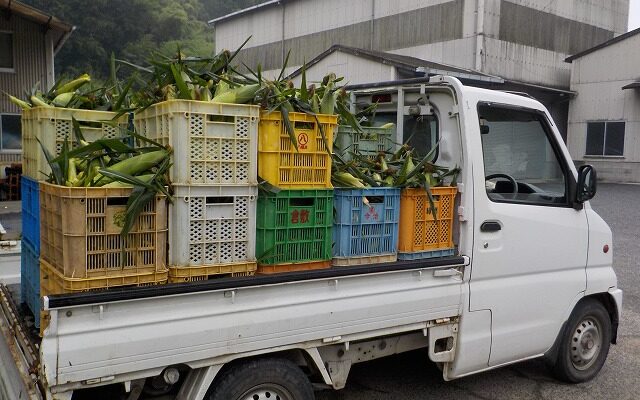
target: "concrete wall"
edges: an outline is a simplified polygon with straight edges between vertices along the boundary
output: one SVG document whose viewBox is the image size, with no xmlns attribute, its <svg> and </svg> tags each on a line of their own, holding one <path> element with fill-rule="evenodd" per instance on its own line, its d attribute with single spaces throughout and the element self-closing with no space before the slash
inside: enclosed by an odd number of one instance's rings
<svg viewBox="0 0 640 400">
<path fill-rule="evenodd" d="M 571 89 L 579 94 L 570 104 L 569 116 L 568 147 L 573 158 L 577 161 L 591 163 L 597 167 L 599 177 L 604 180 L 620 182 L 640 182 L 640 89 L 621 90 L 624 85 L 640 80 L 640 33 L 624 40 L 572 61 Z M 624 157 L 603 157 L 585 156 L 587 129 L 587 123 L 593 121 L 625 121 Z"/>
<path fill-rule="evenodd" d="M 51 36 L 46 34 L 43 26 L 25 19 L 12 13 L 8 18 L 0 17 L 0 31 L 14 32 L 14 72 L 0 72 L 0 114 L 20 114 L 20 109 L 8 100 L 2 91 L 22 98 L 25 90 L 30 90 L 35 83 L 40 82 L 43 87 L 49 87 L 53 82 L 53 45 Z M 12 163 L 22 162 L 20 153 L 0 151 L 0 177 L 4 177 L 4 167 Z"/>
</svg>

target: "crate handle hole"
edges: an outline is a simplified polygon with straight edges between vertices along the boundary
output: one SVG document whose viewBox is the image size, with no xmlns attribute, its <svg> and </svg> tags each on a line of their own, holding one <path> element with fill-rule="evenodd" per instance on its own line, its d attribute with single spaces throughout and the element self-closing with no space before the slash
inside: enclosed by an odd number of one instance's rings
<svg viewBox="0 0 640 400">
<path fill-rule="evenodd" d="M 234 204 L 234 197 L 232 196 L 213 196 L 209 197 L 206 197 L 206 204 Z"/>
<path fill-rule="evenodd" d="M 315 123 L 311 122 L 298 121 L 294 122 L 294 129 L 309 130 L 314 130 L 315 128 Z"/>
<path fill-rule="evenodd" d="M 290 206 L 297 207 L 309 207 L 314 205 L 315 199 L 313 198 L 291 198 L 289 202 Z"/>
<path fill-rule="evenodd" d="M 107 197 L 107 206 L 122 206 L 127 205 L 128 199 L 127 197 Z"/>
<path fill-rule="evenodd" d="M 384 196 L 365 196 L 365 197 L 368 201 L 368 203 L 373 204 L 383 204 L 384 202 Z"/>
<path fill-rule="evenodd" d="M 214 122 L 231 123 L 235 123 L 235 118 L 234 116 L 224 115 L 216 115 L 208 114 L 206 117 L 207 122 Z"/>
</svg>

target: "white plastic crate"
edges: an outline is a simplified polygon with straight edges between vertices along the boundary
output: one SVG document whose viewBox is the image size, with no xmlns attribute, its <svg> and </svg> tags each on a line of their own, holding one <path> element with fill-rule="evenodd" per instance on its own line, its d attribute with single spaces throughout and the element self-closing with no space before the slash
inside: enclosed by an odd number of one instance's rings
<svg viewBox="0 0 640 400">
<path fill-rule="evenodd" d="M 172 100 L 155 104 L 134 116 L 134 125 L 138 133 L 172 147 L 174 151 L 174 164 L 170 172 L 172 181 L 177 184 L 184 185 L 202 184 L 207 185 L 249 185 L 257 183 L 257 133 L 260 110 L 259 106 L 228 104 L 183 100 Z"/>
<path fill-rule="evenodd" d="M 174 185 L 174 202 L 170 207 L 169 229 L 171 237 L 169 253 L 169 265 L 174 266 L 202 266 L 255 261 L 257 186 L 196 186 Z"/>
<path fill-rule="evenodd" d="M 51 171 L 43 152 L 43 147 L 54 156 L 59 156 L 66 136 L 70 145 L 74 145 L 75 139 L 73 129 L 72 118 L 76 119 L 86 140 L 90 142 L 103 138 L 114 138 L 122 136 L 120 128 L 113 125 L 111 121 L 118 113 L 113 112 L 47 107 L 37 107 L 28 110 L 24 110 L 21 117 L 22 131 L 22 143 L 23 175 L 38 181 L 43 180 Z M 118 126 L 126 128 L 128 115 L 124 114 L 117 120 Z"/>
</svg>

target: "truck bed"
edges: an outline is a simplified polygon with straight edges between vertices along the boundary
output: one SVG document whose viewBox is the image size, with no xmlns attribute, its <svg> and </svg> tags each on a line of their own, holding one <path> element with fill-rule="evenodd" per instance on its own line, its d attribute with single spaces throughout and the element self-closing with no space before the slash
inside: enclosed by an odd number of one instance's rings
<svg viewBox="0 0 640 400">
<path fill-rule="evenodd" d="M 427 322 L 460 316 L 463 296 L 462 273 L 467 262 L 466 257 L 449 257 L 440 259 L 409 261 L 384 264 L 241 278 L 228 278 L 181 284 L 45 297 L 42 302 L 52 318 L 42 341 L 42 361 L 45 376 L 41 377 L 53 393 L 159 375 L 167 365 L 185 364 L 193 368 L 223 364 L 239 355 L 247 356 L 280 350 L 316 348 L 326 345 L 426 329 Z"/>
</svg>

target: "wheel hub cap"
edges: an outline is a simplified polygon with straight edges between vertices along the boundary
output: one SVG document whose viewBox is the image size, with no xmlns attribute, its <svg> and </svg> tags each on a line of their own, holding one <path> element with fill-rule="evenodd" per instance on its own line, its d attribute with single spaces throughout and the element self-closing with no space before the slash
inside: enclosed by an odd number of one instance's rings
<svg viewBox="0 0 640 400">
<path fill-rule="evenodd" d="M 273 384 L 263 384 L 254 387 L 241 395 L 237 400 L 295 400 L 289 391 L 283 387 L 279 385 Z"/>
<path fill-rule="evenodd" d="M 586 370 L 595 362 L 599 355 L 602 344 L 601 328 L 596 320 L 591 318 L 586 318 L 575 327 L 571 342 L 571 361 L 574 367 L 579 370 Z"/>
</svg>

